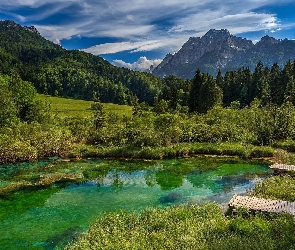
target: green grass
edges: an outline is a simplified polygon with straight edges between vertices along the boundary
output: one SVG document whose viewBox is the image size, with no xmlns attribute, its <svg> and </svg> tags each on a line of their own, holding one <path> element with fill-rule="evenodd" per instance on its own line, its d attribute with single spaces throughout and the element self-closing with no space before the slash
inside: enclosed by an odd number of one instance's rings
<svg viewBox="0 0 295 250">
<path fill-rule="evenodd" d="M 262 214 L 252 215 L 246 211 L 233 216 L 226 217 L 222 215 L 221 210 L 216 204 L 206 204 L 202 206 L 179 206 L 162 209 L 158 208 L 145 210 L 140 214 L 122 212 L 120 213 L 111 213 L 104 216 L 91 226 L 88 233 L 67 247 L 66 249 L 176 249 L 236 249 L 295 249 L 294 222 L 293 217 L 288 214 L 274 214 L 266 216 Z"/>
<path fill-rule="evenodd" d="M 93 101 L 89 101 L 81 100 L 66 98 L 56 97 L 40 94 L 38 94 L 39 98 L 50 103 L 51 110 L 61 118 L 66 117 L 86 117 L 91 116 L 91 112 L 90 108 L 93 103 Z M 114 104 L 110 103 L 103 103 L 105 111 L 114 113 L 123 116 L 123 115 L 130 116 L 132 115 L 132 106 Z"/>
<path fill-rule="evenodd" d="M 266 158 L 274 156 L 274 149 L 262 146 L 258 147 L 251 145 L 246 146 L 236 143 L 220 143 L 222 144 L 214 143 L 182 143 L 164 147 L 136 147 L 128 145 L 122 146 L 104 147 L 100 147 L 92 145 L 78 144 L 68 155 L 69 158 L 81 158 L 94 157 L 103 158 L 107 157 L 122 158 L 147 159 L 158 159 L 180 157 L 186 157 L 196 155 L 209 155 L 232 156 L 243 158 Z"/>
</svg>

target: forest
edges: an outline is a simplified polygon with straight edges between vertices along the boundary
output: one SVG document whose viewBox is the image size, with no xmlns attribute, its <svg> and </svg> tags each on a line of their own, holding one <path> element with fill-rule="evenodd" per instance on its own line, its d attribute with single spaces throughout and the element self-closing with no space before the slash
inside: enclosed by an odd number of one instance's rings
<svg viewBox="0 0 295 250">
<path fill-rule="evenodd" d="M 253 73 L 246 69 L 228 72 L 223 77 L 220 73 L 215 78 L 198 70 L 192 80 L 183 81 L 171 76 L 164 78 L 166 82 L 165 87 L 158 96 L 154 96 L 154 104 L 150 106 L 146 101 L 141 102 L 135 94 L 131 99 L 132 115 L 119 115 L 113 112 L 106 111 L 99 95 L 95 91 L 92 104 L 89 106 L 90 114 L 81 117 L 60 117 L 53 113 L 49 103 L 38 98 L 37 90 L 32 83 L 25 81 L 16 73 L 1 76 L 1 104 L 0 108 L 1 124 L 1 162 L 31 160 L 54 155 L 62 155 L 68 153 L 74 157 L 78 157 L 89 154 L 93 156 L 124 156 L 124 152 L 131 157 L 146 158 L 157 158 L 168 157 L 169 153 L 163 151 L 167 151 L 169 147 L 176 148 L 185 145 L 184 149 L 170 153 L 172 156 L 176 154 L 182 155 L 186 149 L 189 154 L 202 152 L 201 148 L 190 151 L 187 147 L 192 147 L 197 143 L 216 143 L 220 149 L 222 143 L 226 143 L 230 147 L 238 149 L 247 145 L 252 147 L 263 146 L 283 147 L 293 150 L 295 135 L 294 80 L 294 64 L 288 61 L 282 70 L 275 65 L 270 69 L 264 68 L 260 62 Z M 249 156 L 250 152 L 236 152 L 237 155 Z M 212 151 L 221 154 L 226 154 L 223 149 Z M 269 148 L 265 155 L 273 155 Z M 234 146 L 229 145 L 234 142 Z"/>
</svg>

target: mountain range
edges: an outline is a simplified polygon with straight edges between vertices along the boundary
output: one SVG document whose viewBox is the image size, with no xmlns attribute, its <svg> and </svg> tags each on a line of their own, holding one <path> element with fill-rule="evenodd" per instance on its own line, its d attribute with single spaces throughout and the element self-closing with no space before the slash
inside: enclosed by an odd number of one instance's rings
<svg viewBox="0 0 295 250">
<path fill-rule="evenodd" d="M 211 29 L 202 37 L 191 37 L 176 54 L 167 54 L 161 63 L 153 70 L 153 74 L 162 77 L 170 75 L 174 75 L 186 79 L 192 79 L 198 67 L 203 72 L 207 72 L 215 77 L 219 70 L 223 73 L 232 70 L 237 70 L 244 67 L 253 70 L 259 61 L 262 62 L 265 67 L 270 67 L 275 63 L 282 67 L 288 60 L 295 60 L 295 41 L 286 39 L 280 40 L 267 36 L 262 37 L 260 41 L 255 44 L 250 40 L 232 35 L 228 30 L 224 29 L 219 30 Z"/>
</svg>

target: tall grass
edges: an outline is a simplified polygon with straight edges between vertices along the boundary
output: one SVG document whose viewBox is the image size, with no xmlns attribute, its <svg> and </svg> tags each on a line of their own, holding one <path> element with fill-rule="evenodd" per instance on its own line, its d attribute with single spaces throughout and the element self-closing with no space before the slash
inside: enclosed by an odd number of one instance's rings
<svg viewBox="0 0 295 250">
<path fill-rule="evenodd" d="M 277 199 L 282 200 L 294 202 L 295 200 L 295 179 L 289 175 L 284 175 L 286 176 L 274 176 L 266 179 L 261 183 L 257 184 L 253 191 L 252 190 L 251 195 L 258 197 L 270 199 L 277 200 Z"/>
<path fill-rule="evenodd" d="M 202 206 L 191 206 L 187 207 L 183 206 L 173 207 L 162 209 L 158 208 L 145 210 L 140 214 L 122 212 L 107 214 L 92 225 L 88 233 L 66 247 L 67 250 L 80 249 L 219 249 L 295 249 L 294 221 L 291 215 L 286 214 L 278 215 L 271 215 L 267 218 L 263 215 L 250 215 L 245 219 L 239 214 L 233 217 L 224 217 L 221 212 L 220 208 L 215 204 L 206 204 Z"/>
<path fill-rule="evenodd" d="M 175 157 L 187 157 L 195 155 L 209 155 L 232 156 L 236 156 L 242 158 L 259 158 L 274 157 L 274 149 L 270 147 L 265 147 L 261 146 L 259 147 L 251 145 L 244 145 L 237 143 L 180 143 L 174 145 L 163 147 L 151 147 L 147 146 L 143 147 L 136 147 L 129 145 L 121 146 L 105 147 L 89 145 L 79 145 L 67 155 L 73 158 L 94 157 L 98 157 L 102 158 L 106 157 L 123 158 L 150 159 L 159 159 Z"/>
<path fill-rule="evenodd" d="M 280 149 L 276 149 L 275 152 L 275 161 L 277 162 L 281 162 L 287 164 L 295 165 L 295 153 L 290 152 Z"/>
</svg>

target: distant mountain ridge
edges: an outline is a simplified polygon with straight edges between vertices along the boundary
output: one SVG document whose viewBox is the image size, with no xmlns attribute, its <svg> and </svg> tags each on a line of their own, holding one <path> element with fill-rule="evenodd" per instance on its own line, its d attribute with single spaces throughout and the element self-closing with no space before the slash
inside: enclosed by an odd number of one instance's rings
<svg viewBox="0 0 295 250">
<path fill-rule="evenodd" d="M 178 52 L 173 55 L 168 53 L 161 63 L 153 70 L 153 74 L 162 77 L 170 75 L 174 75 L 183 78 L 192 79 L 198 67 L 203 72 L 207 72 L 215 76 L 220 69 L 223 73 L 229 70 L 237 70 L 243 67 L 249 67 L 252 71 L 260 60 L 265 66 L 271 67 L 275 62 L 282 66 L 289 60 L 295 60 L 295 41 L 286 39 L 280 40 L 267 36 L 262 37 L 260 41 L 255 44 L 250 40 L 244 38 L 233 36 L 228 30 L 224 29 L 219 30 L 211 29 L 202 37 L 191 37 L 182 47 Z"/>
</svg>

